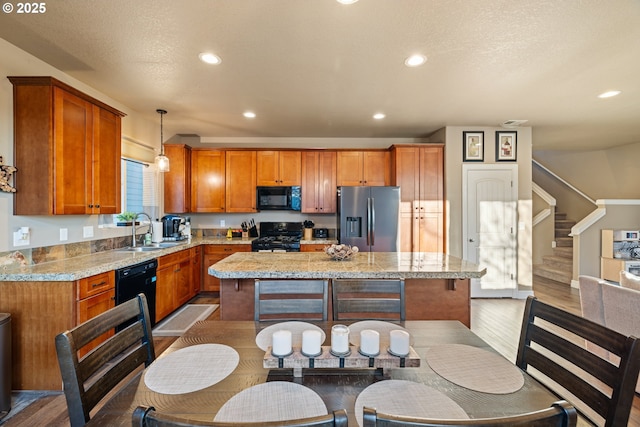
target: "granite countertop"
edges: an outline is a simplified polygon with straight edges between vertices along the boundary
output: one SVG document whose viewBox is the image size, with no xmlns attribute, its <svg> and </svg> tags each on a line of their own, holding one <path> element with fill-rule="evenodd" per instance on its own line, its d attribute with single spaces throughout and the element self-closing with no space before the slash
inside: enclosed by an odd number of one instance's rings
<svg viewBox="0 0 640 427">
<path fill-rule="evenodd" d="M 252 240 L 244 240 L 237 238 L 229 240 L 225 238 L 207 237 L 203 238 L 193 238 L 190 242 L 186 241 L 175 246 L 147 252 L 130 252 L 117 249 L 33 265 L 23 266 L 12 266 L 0 267 L 0 282 L 7 281 L 73 281 L 88 277 L 108 271 L 123 268 L 139 263 L 204 244 L 250 244 Z"/>
<path fill-rule="evenodd" d="M 54 261 L 34 265 L 22 266 L 10 266 L 0 267 L 0 282 L 13 281 L 73 281 L 88 277 L 105 272 L 126 267 L 200 245 L 250 245 L 253 238 L 246 239 L 238 238 L 228 239 L 224 237 L 194 237 L 190 242 L 186 241 L 175 246 L 147 252 L 130 252 L 116 249 Z M 302 240 L 300 244 L 326 244 L 337 243 L 331 239 L 315 239 L 313 240 Z"/>
<path fill-rule="evenodd" d="M 385 252 L 360 253 L 348 261 L 333 261 L 325 253 L 310 252 L 266 253 L 244 252 L 234 254 L 207 268 L 209 274 L 222 279 L 247 279 L 260 278 L 289 279 L 376 278 L 396 279 L 395 278 L 415 279 L 442 278 L 448 279 L 467 278 L 480 278 L 486 274 L 486 269 L 475 264 L 447 254 L 435 253 Z"/>
</svg>

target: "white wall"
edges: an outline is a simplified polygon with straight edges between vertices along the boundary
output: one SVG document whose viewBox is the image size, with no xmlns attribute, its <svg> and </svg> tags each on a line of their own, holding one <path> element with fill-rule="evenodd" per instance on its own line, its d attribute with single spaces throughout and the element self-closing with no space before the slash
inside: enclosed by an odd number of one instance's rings
<svg viewBox="0 0 640 427">
<path fill-rule="evenodd" d="M 640 199 L 640 188 L 638 184 L 640 176 L 640 169 L 638 162 L 640 155 L 640 142 L 604 150 L 595 150 L 582 152 L 535 150 L 534 155 L 535 159 L 558 175 L 593 199 Z"/>
<path fill-rule="evenodd" d="M 448 218 L 448 241 L 447 246 L 451 255 L 462 257 L 463 250 L 462 243 L 462 181 L 463 131 L 484 131 L 484 164 L 490 164 L 495 163 L 495 132 L 506 130 L 500 127 L 462 126 L 450 126 L 446 129 L 445 142 L 445 166 L 447 206 Z M 518 193 L 518 284 L 524 286 L 532 286 L 532 186 L 531 181 L 532 167 L 532 132 L 530 127 L 516 128 L 517 134 Z"/>
<path fill-rule="evenodd" d="M 0 114 L 0 154 L 4 159 L 4 163 L 18 168 L 16 175 L 20 173 L 20 165 L 13 165 L 13 86 L 5 76 L 52 76 L 127 114 L 122 121 L 123 136 L 159 149 L 159 123 L 143 118 L 140 114 L 56 69 L 0 38 L 0 77 Z M 13 194 L 0 191 L 0 252 L 12 250 L 99 239 L 128 234 L 125 229 L 110 230 L 106 229 L 98 229 L 98 215 L 66 216 L 13 216 Z M 23 226 L 29 227 L 31 231 L 30 245 L 13 247 L 13 232 Z M 59 228 L 67 228 L 69 239 L 65 242 L 59 242 Z M 83 238 L 83 229 L 86 225 L 93 227 L 94 238 Z"/>
</svg>

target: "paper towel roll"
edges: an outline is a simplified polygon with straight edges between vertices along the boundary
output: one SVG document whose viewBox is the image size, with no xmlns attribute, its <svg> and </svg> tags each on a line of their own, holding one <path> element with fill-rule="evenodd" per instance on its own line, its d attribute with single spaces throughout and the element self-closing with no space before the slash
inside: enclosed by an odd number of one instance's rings
<svg viewBox="0 0 640 427">
<path fill-rule="evenodd" d="M 163 241 L 163 223 L 160 221 L 153 221 L 152 223 L 153 237 L 152 242 L 155 243 L 159 243 Z"/>
</svg>

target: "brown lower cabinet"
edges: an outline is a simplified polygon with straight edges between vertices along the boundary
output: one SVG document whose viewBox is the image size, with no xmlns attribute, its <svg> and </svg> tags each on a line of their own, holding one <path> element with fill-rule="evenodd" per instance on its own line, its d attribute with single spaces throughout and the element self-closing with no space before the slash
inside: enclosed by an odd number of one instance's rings
<svg viewBox="0 0 640 427">
<path fill-rule="evenodd" d="M 191 293 L 195 296 L 200 292 L 202 284 L 203 266 L 202 268 L 203 262 L 202 255 L 203 251 L 201 246 L 197 246 L 190 249 L 190 256 L 192 263 L 192 272 Z"/>
<path fill-rule="evenodd" d="M 156 284 L 156 322 L 160 322 L 164 318 L 188 301 L 197 294 L 192 285 L 193 276 L 192 259 L 191 260 L 192 253 L 191 248 L 158 258 L 158 266 L 156 274 L 157 279 Z"/>
<path fill-rule="evenodd" d="M 110 271 L 76 281 L 28 282 L 0 282 L 0 312 L 10 313 L 12 317 L 12 390 L 61 390 L 62 382 L 56 356 L 55 336 L 60 333 L 76 326 L 83 321 L 103 312 L 114 306 L 114 287 L 115 281 L 114 272 Z"/>
<path fill-rule="evenodd" d="M 220 279 L 217 278 L 208 274 L 208 268 L 212 265 L 237 252 L 251 252 L 251 244 L 217 244 L 215 245 L 204 245 L 203 264 L 203 273 L 202 290 L 216 292 L 220 291 Z"/>
<path fill-rule="evenodd" d="M 114 307 L 115 305 L 115 280 L 114 271 L 110 271 L 87 278 L 82 279 L 78 281 L 77 323 L 80 324 Z M 82 349 L 80 356 L 84 355 L 90 350 L 114 334 L 111 330 L 98 338 Z"/>
</svg>

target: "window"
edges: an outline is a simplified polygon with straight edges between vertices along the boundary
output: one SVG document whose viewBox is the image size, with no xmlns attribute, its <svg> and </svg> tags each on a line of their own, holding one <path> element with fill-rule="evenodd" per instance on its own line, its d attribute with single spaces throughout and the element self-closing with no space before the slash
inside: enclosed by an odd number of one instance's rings
<svg viewBox="0 0 640 427">
<path fill-rule="evenodd" d="M 158 199 L 158 181 L 159 177 L 155 165 L 141 162 L 129 159 L 121 158 L 121 183 L 122 211 L 137 212 L 145 212 L 153 219 L 158 218 L 160 213 Z M 117 222 L 115 214 L 113 222 Z M 143 218 L 139 219 L 144 222 Z"/>
<path fill-rule="evenodd" d="M 146 166 L 141 163 L 132 161 L 123 158 L 121 167 L 122 173 L 122 211 L 138 212 L 142 212 L 143 210 L 144 189 L 143 184 L 143 170 Z"/>
</svg>

